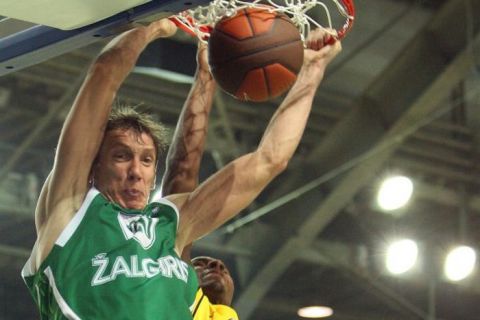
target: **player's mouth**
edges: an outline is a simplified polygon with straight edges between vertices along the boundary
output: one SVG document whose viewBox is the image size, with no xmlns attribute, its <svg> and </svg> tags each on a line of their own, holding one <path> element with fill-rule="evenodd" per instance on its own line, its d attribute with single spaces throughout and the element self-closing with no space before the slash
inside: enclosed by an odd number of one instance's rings
<svg viewBox="0 0 480 320">
<path fill-rule="evenodd" d="M 129 199 L 137 199 L 142 197 L 144 193 L 139 190 L 134 188 L 129 188 L 124 190 L 124 193 L 128 200 Z"/>
</svg>

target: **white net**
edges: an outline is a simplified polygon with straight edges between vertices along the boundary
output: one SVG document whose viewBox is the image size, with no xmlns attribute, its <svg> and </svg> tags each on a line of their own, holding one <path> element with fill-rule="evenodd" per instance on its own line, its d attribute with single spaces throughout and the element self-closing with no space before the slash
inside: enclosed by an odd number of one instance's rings
<svg viewBox="0 0 480 320">
<path fill-rule="evenodd" d="M 305 40 L 310 31 L 311 27 L 328 28 L 333 29 L 330 13 L 328 8 L 322 1 L 316 0 L 284 0 L 282 4 L 275 3 L 271 0 L 256 0 L 252 1 L 230 0 L 214 0 L 208 5 L 199 7 L 179 13 L 176 17 L 181 24 L 193 32 L 200 40 L 205 41 L 209 38 L 209 32 L 207 26 L 213 26 L 224 17 L 230 17 L 236 14 L 238 10 L 246 8 L 262 8 L 272 12 L 276 12 L 286 14 L 299 29 L 302 39 Z M 327 18 L 327 26 L 322 26 L 307 14 L 308 11 L 316 6 L 320 6 L 324 11 Z M 331 0 L 337 7 L 341 15 L 348 19 L 353 19 L 338 0 Z"/>
</svg>

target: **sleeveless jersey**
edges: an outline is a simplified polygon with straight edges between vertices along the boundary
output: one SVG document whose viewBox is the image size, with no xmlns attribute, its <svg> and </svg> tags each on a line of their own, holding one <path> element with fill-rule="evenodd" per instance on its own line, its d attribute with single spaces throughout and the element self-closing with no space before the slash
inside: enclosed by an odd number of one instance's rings
<svg viewBox="0 0 480 320">
<path fill-rule="evenodd" d="M 224 305 L 216 304 L 212 304 L 209 300 L 207 296 L 203 293 L 202 289 L 198 289 L 194 304 L 193 319 L 196 320 L 239 320 L 238 316 L 234 309 L 228 306 Z"/>
<path fill-rule="evenodd" d="M 179 216 L 177 208 L 165 199 L 148 204 L 143 211 L 125 209 L 109 201 L 95 189 L 90 189 L 81 207 L 60 235 L 50 253 L 35 273 L 29 270 L 29 261 L 22 271 L 22 275 L 40 311 L 41 319 L 83 319 L 150 320 L 154 319 L 177 320 L 192 319 L 193 302 L 198 285 L 194 269 L 179 258 L 174 249 Z"/>
</svg>

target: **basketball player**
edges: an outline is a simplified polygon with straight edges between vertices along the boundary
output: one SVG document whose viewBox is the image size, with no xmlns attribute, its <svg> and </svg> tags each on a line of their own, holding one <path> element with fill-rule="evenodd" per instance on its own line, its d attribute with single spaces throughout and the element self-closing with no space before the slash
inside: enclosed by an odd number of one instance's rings
<svg viewBox="0 0 480 320">
<path fill-rule="evenodd" d="M 230 307 L 232 302 L 234 290 L 234 283 L 228 269 L 221 260 L 210 257 L 202 256 L 192 258 L 192 264 L 196 270 L 200 288 L 197 293 L 194 305 L 193 314 L 194 320 L 238 320 L 238 316 L 234 309 Z"/>
<path fill-rule="evenodd" d="M 162 182 L 162 192 L 164 196 L 180 193 L 191 192 L 198 186 L 198 175 L 205 144 L 209 115 L 211 110 L 213 97 L 216 85 L 211 75 L 207 59 L 207 47 L 200 42 L 197 53 L 197 70 L 195 74 L 195 84 L 192 88 L 180 115 L 172 143 L 168 151 L 166 169 Z M 193 320 L 238 320 L 238 314 L 230 307 L 233 298 L 234 284 L 228 269 L 221 260 L 204 256 L 191 258 L 191 243 L 184 248 L 182 255 L 183 260 L 194 266 L 199 282 L 199 288 L 197 292 L 193 308 Z"/>
<path fill-rule="evenodd" d="M 172 35 L 177 28 L 168 20 L 161 20 L 126 32 L 112 40 L 93 63 L 63 125 L 52 170 L 47 178 L 40 194 L 36 210 L 37 239 L 30 258 L 22 273 L 40 310 L 41 319 L 170 319 L 190 319 L 197 283 L 193 268 L 178 258 L 185 246 L 223 224 L 248 205 L 274 177 L 284 170 L 299 142 L 304 130 L 314 95 L 328 64 L 341 49 L 340 43 L 324 46 L 324 33 L 315 31 L 305 54 L 305 62 L 296 82 L 272 118 L 257 149 L 236 159 L 196 188 L 194 192 L 176 195 L 148 204 L 149 193 L 154 187 L 158 154 L 161 150 L 160 128 L 132 111 L 113 115 L 109 121 L 111 107 L 117 91 L 147 44 L 156 39 Z"/>
</svg>

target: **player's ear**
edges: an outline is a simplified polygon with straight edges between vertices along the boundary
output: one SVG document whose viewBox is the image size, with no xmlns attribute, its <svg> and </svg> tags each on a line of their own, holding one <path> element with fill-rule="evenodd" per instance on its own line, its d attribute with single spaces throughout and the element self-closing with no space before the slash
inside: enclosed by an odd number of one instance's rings
<svg viewBox="0 0 480 320">
<path fill-rule="evenodd" d="M 95 171 L 98 165 L 97 158 L 96 158 L 93 163 L 91 167 L 90 172 L 88 178 L 88 185 L 89 187 L 93 187 L 95 184 Z"/>
<path fill-rule="evenodd" d="M 88 180 L 88 186 L 91 187 L 95 186 L 95 179 L 94 175 L 93 168 L 92 169 L 90 172 Z"/>
</svg>

